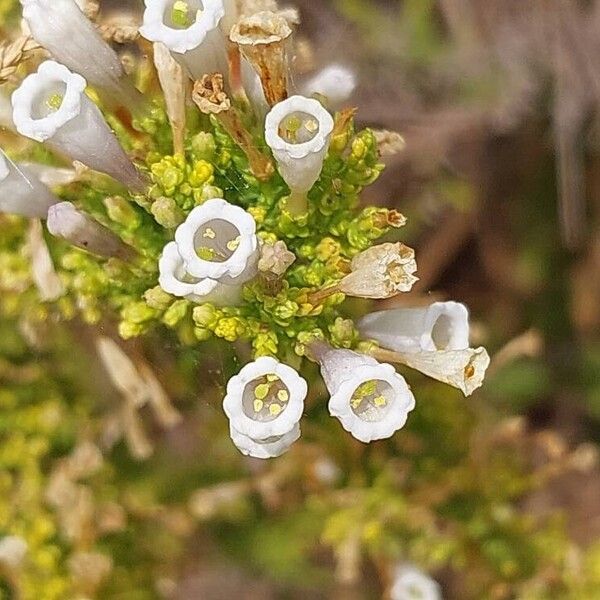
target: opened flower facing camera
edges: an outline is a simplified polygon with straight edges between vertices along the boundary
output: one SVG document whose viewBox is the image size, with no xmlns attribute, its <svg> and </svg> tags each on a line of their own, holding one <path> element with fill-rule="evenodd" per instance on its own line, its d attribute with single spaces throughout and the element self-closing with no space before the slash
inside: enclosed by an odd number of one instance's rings
<svg viewBox="0 0 600 600">
<path fill-rule="evenodd" d="M 393 580 L 389 593 L 390 600 L 442 600 L 441 590 L 439 584 L 412 564 L 406 563 L 397 566 L 394 573 Z"/>
<path fill-rule="evenodd" d="M 333 119 L 327 110 L 316 100 L 300 96 L 294 96 L 275 105 L 266 118 L 265 132 L 266 140 L 276 159 L 279 172 L 291 190 L 291 195 L 288 201 L 288 211 L 299 215 L 307 211 L 308 206 L 306 196 L 317 180 L 322 170 L 325 157 L 327 153 L 334 125 Z"/>
<path fill-rule="evenodd" d="M 382 364 L 373 358 L 350 350 L 335 349 L 316 343 L 312 349 L 312 355 L 321 367 L 321 373 L 330 394 L 329 407 L 330 414 L 339 419 L 343 427 L 357 439 L 365 443 L 390 437 L 405 425 L 409 413 L 415 406 L 415 399 L 406 382 L 390 364 Z"/>
<path fill-rule="evenodd" d="M 12 95 L 14 125 L 20 134 L 39 142 L 45 142 L 59 152 L 92 168 L 110 175 L 135 191 L 145 188 L 145 182 L 112 133 L 98 108 L 85 94 L 86 82 L 84 78 L 70 71 L 65 66 L 53 61 L 45 61 L 36 73 L 29 75 Z"/>
<path fill-rule="evenodd" d="M 242 368 L 239 374 L 230 379 L 227 385 L 227 394 L 223 403 L 223 408 L 230 421 L 231 435 L 236 446 L 245 454 L 259 458 L 275 457 L 284 453 L 300 434 L 298 425 L 304 409 L 304 401 L 308 389 L 306 381 L 292 368 L 269 357 L 262 357 Z"/>
<path fill-rule="evenodd" d="M 224 36 L 219 28 L 219 24 L 225 13 L 223 0 L 145 0 L 145 8 L 142 26 L 139 33 L 150 41 L 162 43 L 170 50 L 174 57 L 184 65 L 192 78 L 199 79 L 205 74 L 218 71 L 224 72 L 227 66 Z"/>
<path fill-rule="evenodd" d="M 0 123 L 9 128 L 0 157 L 0 211 L 36 219 L 33 223 L 0 215 L 11 226 L 10 253 L 19 238 L 31 263 L 31 291 L 14 300 L 26 313 L 46 314 L 54 320 L 79 317 L 91 325 L 117 318 L 119 335 L 128 340 L 165 326 L 189 347 L 206 342 L 249 356 L 247 365 L 228 382 L 224 406 L 232 442 L 244 455 L 266 459 L 284 454 L 299 438 L 307 384 L 301 374 L 310 360 L 318 364 L 329 394 L 328 411 L 352 436 L 365 443 L 388 438 L 403 428 L 416 402 L 407 381 L 391 365 L 404 365 L 470 394 L 481 385 L 490 359 L 484 348 L 469 348 L 468 310 L 461 304 L 450 302 L 362 314 L 367 302 L 346 302 L 351 298 L 383 300 L 410 292 L 418 279 L 415 251 L 398 238 L 408 219 L 397 210 L 361 204 L 361 193 L 381 175 L 386 142 L 403 138 L 391 131 L 382 136 L 355 123 L 356 109 L 344 103 L 357 85 L 353 71 L 334 63 L 315 74 L 300 66 L 294 41 L 298 12 L 280 8 L 276 0 L 146 0 L 142 27 L 126 40 L 87 18 L 97 4 L 71 0 L 21 0 L 24 19 L 32 34 L 14 43 L 2 80 L 13 92 L 8 113 L 5 94 L 0 95 Z M 24 138 L 9 147 L 17 132 Z"/>
</svg>

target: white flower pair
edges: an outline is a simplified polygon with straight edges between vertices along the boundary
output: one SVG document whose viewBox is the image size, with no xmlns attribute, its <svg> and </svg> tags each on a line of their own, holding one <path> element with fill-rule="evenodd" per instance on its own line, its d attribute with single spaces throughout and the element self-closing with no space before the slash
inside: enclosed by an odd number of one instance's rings
<svg viewBox="0 0 600 600">
<path fill-rule="evenodd" d="M 308 387 L 306 381 L 293 369 L 271 358 L 262 357 L 246 366 L 228 382 L 224 410 L 230 420 L 230 434 L 235 445 L 243 454 L 258 458 L 270 458 L 280 456 L 300 437 L 299 421 L 303 412 Z M 378 363 L 375 359 L 347 350 L 336 350 L 328 347 L 318 355 L 323 377 L 331 396 L 329 403 L 330 414 L 339 419 L 343 427 L 357 439 L 365 443 L 390 437 L 405 425 L 409 412 L 415 407 L 415 400 L 404 379 L 396 373 L 391 365 Z"/>
<path fill-rule="evenodd" d="M 241 299 L 241 286 L 256 275 L 259 252 L 255 221 L 248 212 L 221 199 L 211 199 L 191 211 L 186 220 L 176 231 L 175 240 L 165 247 L 159 263 L 159 283 L 162 289 L 168 293 L 197 302 L 210 302 L 216 305 L 233 305 Z"/>
</svg>

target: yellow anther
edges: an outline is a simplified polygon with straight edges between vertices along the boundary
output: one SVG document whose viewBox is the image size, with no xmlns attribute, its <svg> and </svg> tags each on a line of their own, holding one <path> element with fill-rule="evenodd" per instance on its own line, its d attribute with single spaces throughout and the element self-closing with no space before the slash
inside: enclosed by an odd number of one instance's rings
<svg viewBox="0 0 600 600">
<path fill-rule="evenodd" d="M 279 381 L 279 377 L 277 375 L 273 374 L 268 374 L 266 377 L 267 381 L 271 383 L 278 381 Z"/>
<path fill-rule="evenodd" d="M 270 384 L 267 383 L 263 383 L 256 386 L 254 393 L 255 398 L 259 399 L 260 400 L 264 400 L 268 395 L 270 391 Z"/>
<path fill-rule="evenodd" d="M 280 389 L 277 394 L 277 398 L 282 402 L 284 403 L 288 401 L 289 399 L 289 392 L 284 389 Z"/>
<path fill-rule="evenodd" d="M 187 27 L 189 24 L 189 6 L 188 2 L 181 0 L 177 0 L 172 7 L 171 13 L 171 17 L 173 24 L 182 27 Z"/>
<path fill-rule="evenodd" d="M 263 401 L 259 399 L 255 399 L 253 404 L 254 410 L 257 414 L 258 413 L 262 410 L 264 406 L 264 402 Z"/>
<path fill-rule="evenodd" d="M 315 133 L 319 128 L 319 122 L 314 119 L 308 119 L 304 124 L 305 129 L 309 131 L 311 133 Z"/>
<path fill-rule="evenodd" d="M 200 259 L 210 261 L 214 259 L 215 257 L 215 252 L 216 251 L 211 248 L 204 246 L 197 248 L 197 250 L 196 251 Z"/>
<path fill-rule="evenodd" d="M 216 235 L 215 231 L 211 228 L 206 228 L 205 232 L 203 234 L 203 238 L 215 239 Z"/>
<path fill-rule="evenodd" d="M 46 101 L 47 107 L 53 111 L 59 110 L 62 104 L 64 98 L 61 94 L 55 93 L 48 97 Z"/>
<path fill-rule="evenodd" d="M 386 399 L 382 394 L 374 399 L 374 402 L 375 406 L 380 407 L 382 407 L 386 405 L 387 404 L 387 400 Z"/>
<path fill-rule="evenodd" d="M 241 241 L 241 237 L 239 236 L 232 240 L 227 243 L 227 249 L 233 252 L 234 251 L 239 247 Z"/>
<path fill-rule="evenodd" d="M 269 407 L 269 412 L 272 416 L 276 416 L 280 414 L 281 413 L 283 409 L 282 408 L 279 404 L 271 404 Z"/>
</svg>

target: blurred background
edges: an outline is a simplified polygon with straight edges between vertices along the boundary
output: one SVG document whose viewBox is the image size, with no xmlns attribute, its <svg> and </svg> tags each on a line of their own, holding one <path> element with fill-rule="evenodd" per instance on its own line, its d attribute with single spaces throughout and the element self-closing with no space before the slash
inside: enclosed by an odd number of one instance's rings
<svg viewBox="0 0 600 600">
<path fill-rule="evenodd" d="M 323 390 L 312 391 L 302 441 L 285 457 L 266 463 L 244 458 L 231 446 L 220 404 L 225 380 L 238 367 L 219 345 L 187 348 L 163 331 L 126 347 L 137 362 L 152 368 L 170 396 L 158 410 L 123 411 L 123 398 L 94 352 L 94 330 L 83 325 L 22 320 L 18 309 L 19 282 L 9 275 L 17 246 L 16 225 L 4 223 L 0 270 L 0 529 L 27 540 L 28 560 L 16 570 L 9 566 L 0 542 L 0 597 L 49 598 L 166 599 L 389 598 L 398 564 L 413 563 L 440 583 L 444 599 L 600 599 L 600 471 L 596 460 L 600 435 L 600 52 L 600 2 L 557 0 L 294 0 L 303 18 L 297 39 L 297 77 L 334 61 L 355 69 L 359 84 L 350 104 L 358 108 L 358 124 L 402 135 L 379 181 L 365 192 L 364 202 L 394 206 L 409 218 L 403 240 L 417 250 L 420 281 L 403 302 L 453 298 L 470 306 L 475 341 L 488 347 L 493 361 L 484 387 L 471 398 L 410 373 L 418 403 L 406 428 L 389 441 L 364 446 L 348 437 L 326 413 Z M 14 2 L 0 0 L 6 37 L 17 25 Z M 117 18 L 125 3 L 108 1 L 101 6 L 100 21 Z M 135 18 L 142 2 L 130 4 Z"/>
</svg>

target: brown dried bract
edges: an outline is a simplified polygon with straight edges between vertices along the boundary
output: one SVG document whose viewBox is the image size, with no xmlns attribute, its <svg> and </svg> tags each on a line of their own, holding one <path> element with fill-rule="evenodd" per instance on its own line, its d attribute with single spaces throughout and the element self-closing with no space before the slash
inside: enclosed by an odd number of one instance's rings
<svg viewBox="0 0 600 600">
<path fill-rule="evenodd" d="M 12 42 L 4 42 L 0 43 L 0 85 L 9 80 L 9 78 L 15 74 L 20 64 L 30 58 L 32 52 L 42 47 L 30 36 L 23 36 Z"/>
</svg>

